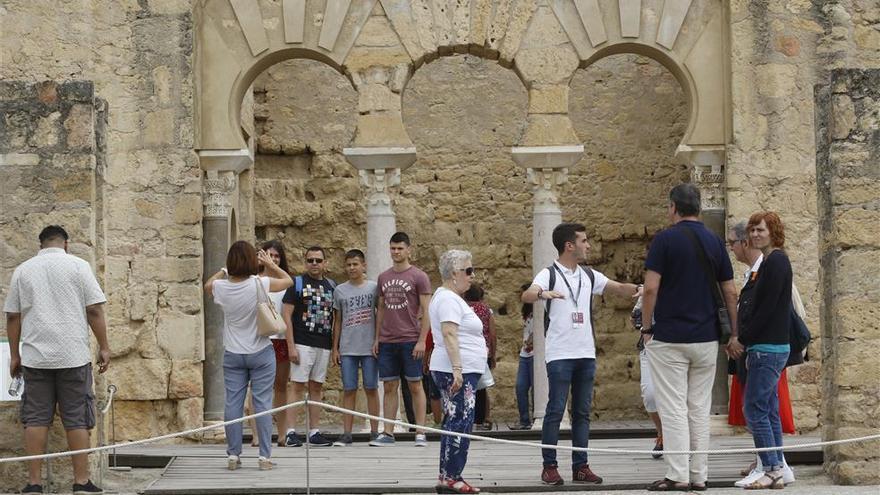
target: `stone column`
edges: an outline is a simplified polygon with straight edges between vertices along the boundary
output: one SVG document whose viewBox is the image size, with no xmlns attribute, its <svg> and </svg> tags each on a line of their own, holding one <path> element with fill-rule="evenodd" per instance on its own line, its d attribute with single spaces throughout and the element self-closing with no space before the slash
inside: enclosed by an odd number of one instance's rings
<svg viewBox="0 0 880 495">
<path fill-rule="evenodd" d="M 366 248 L 367 264 L 367 277 L 375 281 L 381 272 L 390 267 L 392 263 L 388 247 L 389 238 L 396 232 L 396 218 L 393 210 L 391 194 L 392 189 L 399 185 L 401 172 L 413 164 L 416 158 L 416 151 L 414 147 L 359 147 L 357 148 L 345 148 L 343 152 L 346 158 L 359 172 L 361 183 L 364 188 L 367 202 L 367 244 Z"/>
<path fill-rule="evenodd" d="M 243 150 L 207 150 L 199 151 L 200 164 L 205 173 L 203 180 L 203 278 L 206 280 L 224 266 L 228 248 L 232 240 L 230 219 L 233 212 L 234 196 L 237 192 L 237 175 L 253 163 L 252 155 L 244 148 Z M 225 392 L 224 388 L 222 363 L 223 349 L 223 339 L 222 334 L 224 321 L 222 311 L 209 296 L 205 295 L 203 301 L 205 344 L 205 358 L 203 370 L 204 396 L 204 421 L 221 421 L 223 417 Z"/>
<path fill-rule="evenodd" d="M 726 239 L 726 207 L 725 182 L 723 168 L 725 153 L 724 148 L 708 148 L 708 149 L 686 152 L 685 157 L 691 165 L 691 180 L 701 191 L 701 218 L 707 228 L 723 239 Z M 717 358 L 716 373 L 712 393 L 712 401 L 711 414 L 716 415 L 727 416 L 729 396 L 727 365 L 728 358 L 723 349 L 719 349 Z"/>
<path fill-rule="evenodd" d="M 568 168 L 581 159 L 584 148 L 581 144 L 570 146 L 546 146 L 516 147 L 512 148 L 512 157 L 517 164 L 526 168 L 528 181 L 533 186 L 533 246 L 532 250 L 533 268 L 533 275 L 550 265 L 557 257 L 557 253 L 552 243 L 552 231 L 562 220 L 557 193 L 558 187 L 567 181 Z M 544 308 L 542 304 L 535 303 L 533 310 L 534 344 L 534 358 L 533 381 L 535 428 L 539 428 L 545 412 L 549 391 L 545 364 L 545 345 L 543 328 Z"/>
</svg>

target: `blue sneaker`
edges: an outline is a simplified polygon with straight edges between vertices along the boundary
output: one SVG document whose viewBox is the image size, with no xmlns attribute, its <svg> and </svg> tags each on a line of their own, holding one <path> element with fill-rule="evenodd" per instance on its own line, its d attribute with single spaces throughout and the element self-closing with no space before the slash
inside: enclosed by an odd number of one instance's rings
<svg viewBox="0 0 880 495">
<path fill-rule="evenodd" d="M 382 447 L 387 446 L 391 446 L 395 445 L 395 440 L 393 435 L 390 435 L 383 432 L 379 434 L 376 438 L 369 443 L 370 446 Z"/>
<path fill-rule="evenodd" d="M 302 447 L 302 442 L 297 436 L 294 431 L 290 431 L 285 435 L 284 445 L 287 447 Z"/>
</svg>

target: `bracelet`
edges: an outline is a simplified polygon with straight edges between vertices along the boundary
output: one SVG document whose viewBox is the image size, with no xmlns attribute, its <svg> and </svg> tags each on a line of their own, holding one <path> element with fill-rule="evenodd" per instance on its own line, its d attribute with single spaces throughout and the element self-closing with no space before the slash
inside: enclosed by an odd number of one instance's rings
<svg viewBox="0 0 880 495">
<path fill-rule="evenodd" d="M 543 289 L 539 287 L 539 289 L 537 293 L 537 297 L 539 300 L 542 299 Z"/>
<path fill-rule="evenodd" d="M 454 371 L 457 370 L 461 371 L 464 369 L 460 366 L 453 366 L 450 368 Z"/>
<path fill-rule="evenodd" d="M 646 335 L 652 335 L 654 332 L 652 328 L 646 328 L 648 329 L 642 328 L 640 331 L 641 334 Z"/>
</svg>

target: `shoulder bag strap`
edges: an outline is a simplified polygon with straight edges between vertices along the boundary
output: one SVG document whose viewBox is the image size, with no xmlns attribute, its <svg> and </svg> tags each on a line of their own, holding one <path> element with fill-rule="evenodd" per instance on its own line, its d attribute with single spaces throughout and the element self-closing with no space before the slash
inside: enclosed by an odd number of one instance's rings
<svg viewBox="0 0 880 495">
<path fill-rule="evenodd" d="M 687 227 L 679 227 L 692 242 L 698 257 L 706 275 L 710 290 L 714 300 L 718 308 L 725 308 L 723 299 L 721 295 L 719 286 L 715 278 L 715 275 L 709 261 L 703 245 L 697 237 L 696 234 Z"/>
</svg>

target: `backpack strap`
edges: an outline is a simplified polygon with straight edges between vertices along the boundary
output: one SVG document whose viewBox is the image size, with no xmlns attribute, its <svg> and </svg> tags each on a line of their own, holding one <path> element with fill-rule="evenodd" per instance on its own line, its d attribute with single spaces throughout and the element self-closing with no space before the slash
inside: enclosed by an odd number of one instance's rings
<svg viewBox="0 0 880 495">
<path fill-rule="evenodd" d="M 590 286 L 588 296 L 588 309 L 592 333 L 593 333 L 594 342 L 594 346 L 597 346 L 595 321 L 592 306 L 593 297 L 592 290 L 595 283 L 595 275 L 593 269 L 589 267 L 585 267 L 584 269 L 590 281 Z M 544 324 L 544 330 L 545 336 L 549 328 L 550 320 L 550 310 L 552 299 L 548 299 L 545 301 Z M 549 276 L 548 290 L 554 290 L 556 278 L 556 274 L 555 263 L 548 266 Z"/>
<path fill-rule="evenodd" d="M 299 275 L 295 277 L 295 292 L 298 299 L 301 298 L 303 289 L 303 279 L 301 275 Z"/>
<path fill-rule="evenodd" d="M 544 333 L 545 337 L 549 328 L 550 320 L 550 310 L 552 299 L 548 299 L 545 301 L 544 322 Z M 548 267 L 549 274 L 548 291 L 554 290 L 556 280 L 556 276 L 555 263 Z"/>
</svg>

